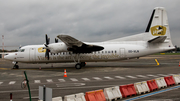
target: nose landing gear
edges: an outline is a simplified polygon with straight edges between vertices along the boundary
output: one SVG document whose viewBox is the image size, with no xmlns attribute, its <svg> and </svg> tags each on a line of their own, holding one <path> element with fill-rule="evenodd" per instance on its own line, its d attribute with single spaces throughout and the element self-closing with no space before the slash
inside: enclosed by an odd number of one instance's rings
<svg viewBox="0 0 180 101">
<path fill-rule="evenodd" d="M 19 68 L 18 64 L 17 66 L 18 62 L 13 62 L 15 61 L 12 62 L 14 65 L 12 69 L 19 69 Z"/>
</svg>

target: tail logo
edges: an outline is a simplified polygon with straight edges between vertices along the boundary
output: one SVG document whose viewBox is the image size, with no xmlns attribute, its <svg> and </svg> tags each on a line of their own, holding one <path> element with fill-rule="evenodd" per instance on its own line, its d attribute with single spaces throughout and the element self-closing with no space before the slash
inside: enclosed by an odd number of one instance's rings
<svg viewBox="0 0 180 101">
<path fill-rule="evenodd" d="M 42 48 L 44 47 L 40 47 L 39 49 L 38 47 L 38 52 L 41 53 L 45 53 L 46 51 L 47 50 Z"/>
<path fill-rule="evenodd" d="M 162 36 L 166 34 L 166 27 L 158 25 L 156 26 L 151 27 L 151 34 L 154 36 Z"/>
</svg>

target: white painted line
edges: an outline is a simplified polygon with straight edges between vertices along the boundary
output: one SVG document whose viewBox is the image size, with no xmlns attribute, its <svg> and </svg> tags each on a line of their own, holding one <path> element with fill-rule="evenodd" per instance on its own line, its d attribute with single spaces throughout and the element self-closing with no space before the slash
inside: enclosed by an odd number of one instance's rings
<svg viewBox="0 0 180 101">
<path fill-rule="evenodd" d="M 177 74 L 168 74 L 170 76 L 175 75 Z"/>
<path fill-rule="evenodd" d="M 153 77 L 157 77 L 159 76 L 152 75 L 148 75 L 147 76 Z"/>
<path fill-rule="evenodd" d="M 15 81 L 11 81 L 10 80 L 9 85 L 15 84 L 17 82 Z"/>
<path fill-rule="evenodd" d="M 34 99 L 37 98 L 38 100 L 39 96 L 35 96 L 30 98 Z M 29 99 L 29 97 L 25 97 L 22 99 Z"/>
<path fill-rule="evenodd" d="M 4 82 L 0 82 L 0 86 L 2 83 Z"/>
<path fill-rule="evenodd" d="M 146 76 L 140 75 L 135 75 L 138 77 L 146 78 Z"/>
<path fill-rule="evenodd" d="M 63 79 L 57 79 L 61 82 L 65 82 L 65 80 Z"/>
<path fill-rule="evenodd" d="M 34 83 L 41 83 L 41 81 L 39 80 L 34 80 Z"/>
<path fill-rule="evenodd" d="M 133 78 L 133 79 L 138 77 L 131 76 L 127 76 L 125 77 Z"/>
<path fill-rule="evenodd" d="M 75 78 L 70 78 L 70 80 L 75 81 L 79 81 Z"/>
<path fill-rule="evenodd" d="M 52 79 L 48 79 L 45 81 L 49 82 L 53 82 L 53 80 Z"/>
<path fill-rule="evenodd" d="M 169 75 L 160 74 L 156 74 L 162 76 L 164 77 Z"/>
<path fill-rule="evenodd" d="M 114 77 L 121 79 L 125 79 L 125 77 L 117 76 Z"/>
<path fill-rule="evenodd" d="M 93 77 L 93 79 L 98 80 L 103 80 L 101 78 L 97 77 Z"/>
<path fill-rule="evenodd" d="M 103 78 L 110 79 L 114 79 L 110 77 L 105 77 Z"/>
<path fill-rule="evenodd" d="M 86 81 L 90 81 L 90 79 L 86 78 L 80 78 Z"/>
</svg>

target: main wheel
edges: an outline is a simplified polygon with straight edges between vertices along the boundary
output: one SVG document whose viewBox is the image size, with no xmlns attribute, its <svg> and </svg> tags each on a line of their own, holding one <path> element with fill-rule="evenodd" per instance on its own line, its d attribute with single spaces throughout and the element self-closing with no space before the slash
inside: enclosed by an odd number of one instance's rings
<svg viewBox="0 0 180 101">
<path fill-rule="evenodd" d="M 76 69 L 81 69 L 82 65 L 79 63 L 78 62 L 75 66 Z"/>
<path fill-rule="evenodd" d="M 87 65 L 86 64 L 85 62 L 81 62 L 81 66 L 83 67 Z"/>
</svg>

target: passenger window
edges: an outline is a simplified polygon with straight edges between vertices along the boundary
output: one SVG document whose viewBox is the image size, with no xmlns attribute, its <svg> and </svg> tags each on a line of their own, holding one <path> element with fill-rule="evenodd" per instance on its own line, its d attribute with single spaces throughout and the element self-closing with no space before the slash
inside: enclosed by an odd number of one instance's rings
<svg viewBox="0 0 180 101">
<path fill-rule="evenodd" d="M 115 52 L 116 54 L 116 51 Z"/>
<path fill-rule="evenodd" d="M 110 53 L 110 51 L 107 52 Z"/>
<path fill-rule="evenodd" d="M 103 51 L 102 52 L 103 54 Z"/>
</svg>

